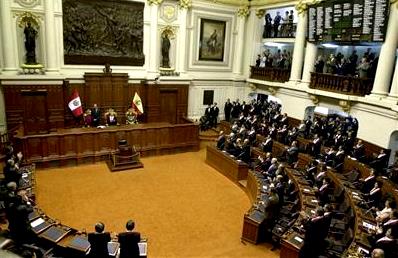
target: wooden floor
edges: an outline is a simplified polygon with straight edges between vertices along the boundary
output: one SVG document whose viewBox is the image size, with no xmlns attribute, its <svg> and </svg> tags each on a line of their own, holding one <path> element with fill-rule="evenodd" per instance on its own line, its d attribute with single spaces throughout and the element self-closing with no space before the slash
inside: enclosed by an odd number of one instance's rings
<svg viewBox="0 0 398 258">
<path fill-rule="evenodd" d="M 273 258 L 279 257 L 279 251 L 270 251 L 270 245 L 266 244 L 259 245 L 245 244 L 240 241 L 244 214 L 251 206 L 248 198 L 244 191 L 205 163 L 205 153 L 203 149 L 201 151 L 172 155 L 142 158 L 145 168 L 122 172 L 110 173 L 105 163 L 60 169 L 38 170 L 37 175 L 37 192 L 38 204 L 46 214 L 62 223 L 81 230 L 92 231 L 94 223 L 98 221 L 104 222 L 108 231 L 116 232 L 123 231 L 125 223 L 130 218 L 136 220 L 136 229 L 148 238 L 148 257 L 266 257 Z"/>
</svg>

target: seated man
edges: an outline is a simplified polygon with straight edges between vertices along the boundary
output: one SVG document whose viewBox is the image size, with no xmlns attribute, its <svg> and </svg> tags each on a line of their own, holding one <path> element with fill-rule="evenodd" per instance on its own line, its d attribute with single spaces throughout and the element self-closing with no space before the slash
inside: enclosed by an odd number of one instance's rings
<svg viewBox="0 0 398 258">
<path fill-rule="evenodd" d="M 89 251 L 89 256 L 95 258 L 107 258 L 109 257 L 108 248 L 107 249 L 108 243 L 111 239 L 110 233 L 108 232 L 104 232 L 105 226 L 102 222 L 99 222 L 95 224 L 95 232 L 93 233 L 89 233 L 88 236 L 88 241 L 90 242 L 91 248 L 90 253 Z"/>
<path fill-rule="evenodd" d="M 135 224 L 133 220 L 129 220 L 126 224 L 126 232 L 119 233 L 118 236 L 118 241 L 120 244 L 120 258 L 134 258 L 139 257 L 139 249 L 138 244 L 140 241 L 141 237 L 139 232 L 134 232 L 133 229 L 134 231 Z"/>
<path fill-rule="evenodd" d="M 114 110 L 113 108 L 109 108 L 108 112 L 105 113 L 105 117 L 107 125 L 115 125 L 119 124 L 117 122 L 117 114 Z"/>
<path fill-rule="evenodd" d="M 130 107 L 127 111 L 126 114 L 126 124 L 129 125 L 134 124 L 138 124 L 137 115 L 137 114 L 134 109 Z"/>
<path fill-rule="evenodd" d="M 224 134 L 224 131 L 220 131 L 219 136 L 217 140 L 217 145 L 216 143 L 217 149 L 222 150 L 224 149 L 225 141 L 226 143 L 226 138 Z"/>
</svg>

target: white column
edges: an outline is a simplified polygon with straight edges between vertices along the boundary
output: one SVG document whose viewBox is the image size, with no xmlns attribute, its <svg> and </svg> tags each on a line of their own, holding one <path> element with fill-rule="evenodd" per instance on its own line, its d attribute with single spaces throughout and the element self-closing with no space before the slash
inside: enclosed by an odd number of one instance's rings
<svg viewBox="0 0 398 258">
<path fill-rule="evenodd" d="M 6 120 L 5 105 L 3 92 L 1 84 L 0 85 L 0 132 L 5 132 L 7 128 L 6 124 Z"/>
<path fill-rule="evenodd" d="M 317 54 L 318 50 L 317 45 L 309 42 L 307 42 L 305 52 L 305 58 L 303 72 L 302 79 L 301 81 L 305 83 L 310 83 L 311 77 L 311 71 L 312 73 L 315 69 L 314 67 L 316 62 Z"/>
<path fill-rule="evenodd" d="M 176 67 L 178 72 L 183 73 L 187 72 L 186 71 L 186 61 L 187 43 L 186 45 L 187 39 L 187 30 L 186 26 L 187 22 L 187 8 L 180 8 L 179 16 L 179 20 L 178 47 L 176 50 L 177 56 L 177 65 Z"/>
<path fill-rule="evenodd" d="M 239 15 L 238 13 L 237 22 L 237 28 L 236 43 L 236 47 L 234 52 L 233 69 L 233 73 L 236 74 L 242 74 L 243 51 L 244 38 L 245 34 L 245 29 L 246 15 Z"/>
<path fill-rule="evenodd" d="M 149 72 L 157 73 L 158 69 L 159 63 L 159 58 L 158 56 L 160 52 L 159 49 L 159 43 L 158 43 L 160 39 L 158 37 L 158 4 L 154 3 L 150 5 L 150 22 L 151 26 L 150 37 L 150 42 L 149 63 Z"/>
<path fill-rule="evenodd" d="M 13 43 L 12 34 L 12 29 L 15 29 L 15 25 L 13 25 L 10 8 L 10 2 L 12 1 L 6 0 L 2 0 L 0 3 L 0 7 L 1 11 L 0 15 L 1 23 L 2 40 L 3 54 L 4 62 L 3 73 L 14 74 L 18 71 L 16 57 L 17 56 L 17 48 Z"/>
<path fill-rule="evenodd" d="M 392 82 L 391 87 L 388 98 L 392 100 L 396 103 L 397 103 L 398 99 L 398 58 L 397 56 L 396 61 L 395 70 Z"/>
<path fill-rule="evenodd" d="M 59 69 L 57 66 L 57 47 L 55 30 L 54 7 L 54 1 L 52 0 L 45 0 L 45 36 L 46 48 L 45 46 L 46 54 L 46 73 L 58 73 Z"/>
<path fill-rule="evenodd" d="M 385 41 L 382 46 L 380 52 L 379 59 L 372 91 L 371 97 L 382 97 L 387 95 L 390 86 L 392 73 L 393 73 L 396 51 L 398 44 L 398 12 L 397 3 L 390 5 L 390 12 L 388 24 Z"/>
<path fill-rule="evenodd" d="M 299 12 L 298 19 L 294 48 L 292 62 L 290 81 L 297 82 L 301 80 L 301 74 L 303 66 L 304 60 L 304 50 L 306 38 L 307 24 L 307 11 L 301 11 L 303 12 Z"/>
</svg>

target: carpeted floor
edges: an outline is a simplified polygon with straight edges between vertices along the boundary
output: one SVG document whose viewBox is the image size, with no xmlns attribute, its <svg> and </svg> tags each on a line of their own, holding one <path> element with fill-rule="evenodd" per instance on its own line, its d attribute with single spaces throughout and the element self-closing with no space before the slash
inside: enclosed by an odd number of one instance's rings
<svg viewBox="0 0 398 258">
<path fill-rule="evenodd" d="M 94 223 L 98 221 L 104 222 L 108 231 L 115 232 L 123 231 L 125 223 L 130 218 L 136 220 L 136 229 L 148 238 L 148 257 L 279 257 L 279 251 L 272 252 L 268 244 L 257 245 L 243 244 L 240 240 L 244 213 L 250 208 L 250 202 L 244 191 L 205 163 L 205 149 L 201 151 L 172 155 L 142 158 L 145 168 L 129 171 L 110 173 L 105 163 L 100 163 L 69 168 L 41 170 L 37 171 L 37 196 L 38 204 L 46 214 L 64 224 L 80 230 L 92 231 Z"/>
</svg>

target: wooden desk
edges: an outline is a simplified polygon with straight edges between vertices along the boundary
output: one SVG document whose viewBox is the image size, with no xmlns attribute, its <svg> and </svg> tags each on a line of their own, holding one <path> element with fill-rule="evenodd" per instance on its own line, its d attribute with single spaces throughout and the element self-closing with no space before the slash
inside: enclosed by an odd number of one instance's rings
<svg viewBox="0 0 398 258">
<path fill-rule="evenodd" d="M 192 123 L 180 124 L 158 123 L 149 123 L 151 124 L 128 125 L 109 127 L 103 129 L 93 128 L 84 128 L 62 129 L 52 133 L 41 135 L 23 135 L 19 134 L 15 138 L 26 159 L 31 162 L 35 163 L 39 166 L 61 166 L 73 164 L 90 163 L 106 159 L 112 151 L 117 150 L 117 144 L 119 140 L 124 139 L 130 144 L 135 146 L 138 152 L 140 152 L 143 156 L 152 155 L 166 154 L 185 151 L 195 151 L 199 149 L 198 125 Z"/>
<path fill-rule="evenodd" d="M 227 177 L 232 181 L 237 184 L 241 180 L 246 180 L 248 176 L 248 165 L 242 161 L 238 161 L 231 157 L 228 153 L 220 151 L 214 146 L 207 146 L 206 159 L 206 163 L 208 164 L 217 170 L 222 174 Z"/>
</svg>

